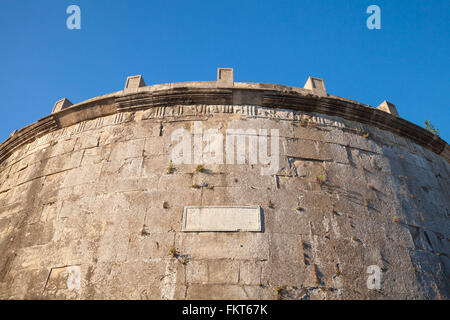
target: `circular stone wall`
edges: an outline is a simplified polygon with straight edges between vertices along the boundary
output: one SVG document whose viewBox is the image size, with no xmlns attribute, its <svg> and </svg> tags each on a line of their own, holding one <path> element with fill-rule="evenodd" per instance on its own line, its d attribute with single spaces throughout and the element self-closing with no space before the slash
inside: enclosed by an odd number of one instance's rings
<svg viewBox="0 0 450 320">
<path fill-rule="evenodd" d="M 448 299 L 450 270 L 449 178 L 448 145 L 412 124 L 384 112 L 333 96 L 319 97 L 302 90 L 273 85 L 235 84 L 233 89 L 218 89 L 215 85 L 195 83 L 191 85 L 145 87 L 127 94 L 121 92 L 90 100 L 55 113 L 16 133 L 0 147 L 0 298 L 154 299 Z M 225 162 L 230 155 L 226 140 L 228 129 L 244 129 L 234 134 L 245 139 L 248 151 L 253 141 L 272 158 L 264 163 L 261 155 L 252 163 L 252 153 L 245 152 L 245 163 L 237 163 L 239 149 L 234 154 L 235 162 Z M 174 149 L 179 150 L 181 140 L 175 138 L 180 132 L 190 139 L 191 163 L 174 161 Z M 222 143 L 224 162 L 196 158 L 201 150 L 209 152 Z M 224 138 L 207 148 L 205 134 L 209 128 Z M 266 131 L 268 148 L 264 150 L 263 138 Z M 382 280 L 377 288 L 376 277 Z"/>
</svg>

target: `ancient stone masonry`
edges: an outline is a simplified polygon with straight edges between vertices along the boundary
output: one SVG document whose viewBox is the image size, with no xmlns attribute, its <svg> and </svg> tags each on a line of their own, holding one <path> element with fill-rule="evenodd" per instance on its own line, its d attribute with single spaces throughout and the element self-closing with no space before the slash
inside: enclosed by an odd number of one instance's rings
<svg viewBox="0 0 450 320">
<path fill-rule="evenodd" d="M 142 76 L 128 77 L 124 90 L 72 105 L 67 98 L 58 101 L 50 115 L 14 133 L 0 145 L 0 298 L 5 299 L 391 299 L 450 299 L 450 238 L 449 199 L 450 149 L 445 141 L 400 117 L 395 106 L 386 101 L 376 108 L 328 94 L 323 79 L 310 77 L 303 89 L 271 84 L 234 82 L 233 69 L 218 69 L 218 81 L 176 83 L 146 86 Z M 181 131 L 192 144 L 193 161 L 176 163 L 173 156 L 182 141 L 173 138 Z M 242 152 L 244 161 L 226 162 L 229 151 L 226 138 L 230 129 L 246 143 L 233 149 L 233 160 Z M 280 162 L 274 173 L 265 171 L 272 163 L 252 162 L 251 148 L 257 146 L 258 153 L 254 160 L 260 160 L 262 147 Z M 381 287 L 375 289 L 367 284 L 370 271 L 381 269 Z M 208 162 L 197 154 L 214 150 L 215 162 Z M 211 132 L 224 138 L 213 143 L 205 137 Z"/>
</svg>

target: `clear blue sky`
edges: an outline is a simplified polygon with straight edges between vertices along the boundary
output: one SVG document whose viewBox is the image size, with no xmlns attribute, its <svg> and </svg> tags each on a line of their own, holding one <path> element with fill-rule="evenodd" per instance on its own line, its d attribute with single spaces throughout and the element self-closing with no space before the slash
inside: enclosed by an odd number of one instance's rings
<svg viewBox="0 0 450 320">
<path fill-rule="evenodd" d="M 0 9 L 0 106 L 2 114 L 0 121 L 0 141 L 6 139 L 13 130 L 21 128 L 49 114 L 55 101 L 63 97 L 69 98 L 73 103 L 122 89 L 128 75 L 142 74 L 147 84 L 200 80 L 216 80 L 216 67 L 235 67 L 235 82 L 267 82 L 302 87 L 309 75 L 324 78 L 329 93 L 377 106 L 385 99 L 395 103 L 402 117 L 421 126 L 426 118 L 441 130 L 441 137 L 449 142 L 450 132 L 448 122 L 450 114 L 450 0 L 369 0 L 333 0 L 253 1 L 237 0 L 217 1 L 93 0 L 51 1 L 1 0 Z M 66 25 L 66 8 L 73 3 L 81 7 L 82 30 L 67 30 Z M 375 3 L 381 8 L 382 30 L 368 30 L 366 26 L 366 7 Z"/>
</svg>

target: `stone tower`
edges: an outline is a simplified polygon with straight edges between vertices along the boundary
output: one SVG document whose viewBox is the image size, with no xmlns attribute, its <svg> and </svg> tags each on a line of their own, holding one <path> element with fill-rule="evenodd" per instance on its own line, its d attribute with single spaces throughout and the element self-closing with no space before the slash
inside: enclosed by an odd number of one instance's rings
<svg viewBox="0 0 450 320">
<path fill-rule="evenodd" d="M 124 90 L 91 99 L 74 105 L 67 98 L 58 101 L 50 115 L 12 134 L 0 147 L 0 299 L 216 299 L 449 299 L 450 293 L 449 145 L 437 136 L 399 117 L 394 105 L 385 101 L 377 108 L 328 94 L 322 79 L 310 77 L 303 89 L 271 84 L 233 82 L 233 69 L 219 69 L 217 81 L 176 83 L 147 86 L 141 76 L 128 77 Z"/>
</svg>

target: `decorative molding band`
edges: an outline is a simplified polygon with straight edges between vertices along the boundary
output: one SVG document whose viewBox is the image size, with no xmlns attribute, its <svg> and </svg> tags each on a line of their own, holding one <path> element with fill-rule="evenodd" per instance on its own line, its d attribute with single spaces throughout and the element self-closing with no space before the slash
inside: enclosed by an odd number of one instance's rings
<svg viewBox="0 0 450 320">
<path fill-rule="evenodd" d="M 19 147 L 47 133 L 76 124 L 110 115 L 149 109 L 153 115 L 146 118 L 185 115 L 190 111 L 183 107 L 195 105 L 199 108 L 197 115 L 213 112 L 235 113 L 233 106 L 239 105 L 244 116 L 258 116 L 258 106 L 277 109 L 287 109 L 309 113 L 313 113 L 340 117 L 344 119 L 370 125 L 406 138 L 440 155 L 450 162 L 448 143 L 421 127 L 390 113 L 350 100 L 330 95 L 324 96 L 315 95 L 313 91 L 279 85 L 235 83 L 233 88 L 218 88 L 210 83 L 194 83 L 159 85 L 151 87 L 143 87 L 141 91 L 124 95 L 121 91 L 101 97 L 91 99 L 56 112 L 18 131 L 0 145 L 0 163 Z M 114 121 L 121 122 L 122 115 L 117 115 Z M 166 110 L 166 107 L 174 107 L 178 109 Z M 83 130 L 83 125 L 78 129 Z"/>
</svg>

